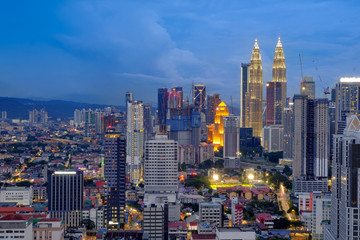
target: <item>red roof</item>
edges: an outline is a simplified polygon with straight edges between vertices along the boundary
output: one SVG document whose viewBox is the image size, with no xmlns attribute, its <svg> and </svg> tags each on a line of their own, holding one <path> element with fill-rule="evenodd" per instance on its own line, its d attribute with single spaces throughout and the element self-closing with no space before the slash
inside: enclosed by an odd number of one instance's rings
<svg viewBox="0 0 360 240">
<path fill-rule="evenodd" d="M 41 222 L 57 222 L 61 221 L 61 219 L 53 218 L 44 218 L 38 221 Z"/>
<path fill-rule="evenodd" d="M 187 224 L 183 222 L 169 222 L 168 224 L 168 228 L 179 228 L 177 227 L 181 226 L 186 229 L 187 228 Z"/>
<path fill-rule="evenodd" d="M 10 214 L 8 215 L 7 215 L 1 218 L 0 221 L 5 221 L 12 220 L 16 221 L 17 220 L 25 220 L 23 221 L 27 220 L 33 216 L 29 215 L 25 215 L 15 214 Z"/>
<path fill-rule="evenodd" d="M 271 215 L 272 214 L 266 213 L 258 213 L 260 214 L 256 214 L 255 217 L 259 219 L 262 219 L 270 221 L 274 220 Z"/>
<path fill-rule="evenodd" d="M 216 234 L 192 234 L 192 239 L 216 239 Z"/>
</svg>

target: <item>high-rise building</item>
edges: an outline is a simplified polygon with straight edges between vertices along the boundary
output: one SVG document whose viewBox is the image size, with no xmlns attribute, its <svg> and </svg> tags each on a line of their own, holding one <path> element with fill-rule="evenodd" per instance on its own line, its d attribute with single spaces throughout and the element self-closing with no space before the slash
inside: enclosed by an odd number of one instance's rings
<svg viewBox="0 0 360 240">
<path fill-rule="evenodd" d="M 283 125 L 284 129 L 283 136 L 283 158 L 286 159 L 293 159 L 294 147 L 294 114 L 292 108 L 285 108 L 284 111 Z"/>
<path fill-rule="evenodd" d="M 304 77 L 303 80 L 300 85 L 300 91 L 301 95 L 309 96 L 307 97 L 310 99 L 314 99 L 315 97 L 315 82 L 313 81 L 313 77 Z"/>
<path fill-rule="evenodd" d="M 268 125 L 263 128 L 263 142 L 262 144 L 265 152 L 274 152 L 283 151 L 283 136 L 284 138 L 283 130 L 284 130 L 282 125 Z"/>
<path fill-rule="evenodd" d="M 104 148 L 105 156 L 104 160 L 105 164 L 105 169 L 104 173 L 105 177 L 107 191 L 106 200 L 106 223 L 108 230 L 118 230 L 124 228 L 125 220 L 125 190 L 126 168 L 126 140 L 125 136 L 117 132 L 113 128 L 109 128 L 105 134 L 104 139 Z"/>
<path fill-rule="evenodd" d="M 208 127 L 208 142 L 213 144 L 215 150 L 218 150 L 218 148 L 223 146 L 224 128 L 224 118 L 225 116 L 229 116 L 229 110 L 227 106 L 224 102 L 221 102 L 216 109 L 215 118 L 215 123 L 209 126 Z"/>
<path fill-rule="evenodd" d="M 226 158 L 231 158 L 238 157 L 238 153 L 240 152 L 239 135 L 240 125 L 240 117 L 236 116 L 226 116 L 223 118 L 224 124 L 224 128 L 223 141 L 224 145 L 223 152 L 223 157 Z"/>
<path fill-rule="evenodd" d="M 267 98 L 266 115 L 266 125 L 283 124 L 283 113 L 286 106 L 286 92 L 287 88 L 286 75 L 286 71 L 285 58 L 283 49 L 282 44 L 279 37 L 275 50 L 272 73 L 272 82 L 267 82 L 267 93 L 266 100 Z"/>
<path fill-rule="evenodd" d="M 142 177 L 141 168 L 143 156 L 144 136 L 144 112 L 143 103 L 140 101 L 135 101 L 131 103 L 128 103 L 127 122 L 127 147 L 126 151 L 127 155 L 126 160 L 127 158 L 127 170 L 130 177 L 130 181 L 133 183 L 138 184 Z"/>
<path fill-rule="evenodd" d="M 132 103 L 134 100 L 134 93 L 132 92 L 126 92 L 125 101 L 126 99 L 125 106 L 127 110 L 128 104 L 128 103 Z"/>
<path fill-rule="evenodd" d="M 193 85 L 193 103 L 195 107 L 199 107 L 200 109 L 204 111 L 206 108 L 206 86 L 204 85 Z"/>
<path fill-rule="evenodd" d="M 176 195 L 178 191 L 178 144 L 176 141 L 168 139 L 167 135 L 156 135 L 154 140 L 145 141 L 144 169 L 144 179 L 145 183 L 144 185 L 145 195 L 144 199 L 145 203 L 157 203 L 156 198 L 166 198 L 169 203 L 176 202 Z"/>
<path fill-rule="evenodd" d="M 309 99 L 308 96 L 300 95 L 295 95 L 294 98 L 294 146 L 296 146 L 294 153 L 293 169 L 294 173 L 293 174 L 295 181 L 295 189 L 299 190 L 296 185 L 303 185 L 299 182 L 303 180 L 307 181 L 322 180 L 326 181 L 328 174 L 329 148 L 329 112 L 328 114 L 329 106 L 328 99 Z M 317 191 L 320 189 L 313 189 L 313 191 Z"/>
<path fill-rule="evenodd" d="M 207 106 L 206 119 L 206 123 L 209 125 L 214 123 L 215 119 L 215 115 L 217 106 L 221 103 L 220 96 L 219 94 L 216 94 L 212 95 L 208 95 L 207 98 Z"/>
<path fill-rule="evenodd" d="M 81 221 L 82 217 L 83 199 L 83 173 L 80 171 L 55 171 L 48 174 L 49 179 L 48 184 L 48 210 L 51 218 L 58 218 L 65 222 L 65 230 L 69 227 L 76 227 L 80 226 Z"/>
<path fill-rule="evenodd" d="M 336 85 L 336 103 L 335 107 L 336 111 L 335 119 L 336 123 L 336 128 L 335 130 L 337 134 L 341 134 L 346 125 L 346 117 L 353 114 L 360 116 L 360 101 L 359 97 L 360 91 L 360 78 L 352 77 L 344 77 L 339 79 L 339 81 Z"/>
<path fill-rule="evenodd" d="M 231 218 L 232 226 L 237 226 L 242 224 L 243 218 L 243 207 L 241 203 L 239 203 L 238 197 L 232 197 L 231 202 Z"/>
<path fill-rule="evenodd" d="M 169 221 L 168 204 L 149 204 L 145 206 L 143 213 L 143 230 L 144 234 L 149 234 L 149 238 L 147 239 L 156 239 L 167 240 L 168 238 L 168 225 Z"/>
<path fill-rule="evenodd" d="M 152 108 L 152 104 L 150 103 L 148 103 L 144 105 L 144 141 L 150 140 L 152 138 L 153 130 L 153 125 Z"/>
<path fill-rule="evenodd" d="M 7 111 L 2 111 L 1 114 L 1 118 L 2 120 L 6 120 L 7 118 Z"/>
<path fill-rule="evenodd" d="M 342 134 L 334 135 L 334 156 L 332 168 L 332 191 L 331 214 L 330 226 L 325 229 L 325 239 L 334 240 L 357 239 L 359 238 L 360 222 L 360 201 L 359 197 L 360 187 L 359 183 L 360 175 L 359 176 L 360 168 L 360 119 L 355 115 L 347 117 L 346 126 Z"/>
<path fill-rule="evenodd" d="M 262 62 L 258 43 L 256 38 L 251 58 L 250 72 L 250 76 L 248 85 L 249 99 L 249 112 L 250 116 L 249 123 L 249 127 L 253 128 L 253 135 L 256 137 L 262 138 L 263 116 L 263 90 L 262 67 Z"/>
<path fill-rule="evenodd" d="M 183 92 L 182 87 L 175 87 L 170 90 L 172 91 L 168 93 L 168 108 L 171 109 L 182 108 L 183 104 Z"/>
<path fill-rule="evenodd" d="M 159 131 L 162 132 L 166 132 L 166 119 L 167 111 L 168 95 L 167 88 L 159 88 L 158 91 L 158 110 L 157 115 L 158 113 L 157 123 L 159 126 Z"/>
<path fill-rule="evenodd" d="M 245 120 L 249 119 L 249 103 L 246 102 L 246 96 L 248 93 L 248 86 L 250 75 L 250 63 L 242 63 L 241 66 L 241 73 L 240 92 L 240 126 L 243 127 L 247 127 L 249 123 Z"/>
</svg>

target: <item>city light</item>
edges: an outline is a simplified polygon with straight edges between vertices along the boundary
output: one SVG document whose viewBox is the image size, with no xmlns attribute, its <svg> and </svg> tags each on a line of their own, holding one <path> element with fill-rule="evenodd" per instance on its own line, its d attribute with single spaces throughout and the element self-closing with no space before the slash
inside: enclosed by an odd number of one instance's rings
<svg viewBox="0 0 360 240">
<path fill-rule="evenodd" d="M 249 180 L 253 180 L 254 179 L 254 175 L 253 174 L 249 174 L 248 177 Z"/>
<path fill-rule="evenodd" d="M 218 174 L 214 174 L 213 176 L 213 180 L 218 181 L 219 179 L 219 175 Z"/>
</svg>

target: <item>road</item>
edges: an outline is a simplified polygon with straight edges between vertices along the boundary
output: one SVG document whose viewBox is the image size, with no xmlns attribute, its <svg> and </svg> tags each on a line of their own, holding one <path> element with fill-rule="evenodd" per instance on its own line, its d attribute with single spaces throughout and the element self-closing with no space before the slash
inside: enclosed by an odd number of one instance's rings
<svg viewBox="0 0 360 240">
<path fill-rule="evenodd" d="M 288 193 L 285 187 L 284 187 L 281 183 L 279 192 L 277 194 L 278 199 L 278 203 L 282 206 L 282 208 L 285 212 L 286 213 L 286 217 L 291 221 L 293 221 L 298 220 L 297 216 L 293 214 L 286 212 L 289 210 L 289 206 L 288 202 L 290 201 L 290 198 Z"/>
</svg>

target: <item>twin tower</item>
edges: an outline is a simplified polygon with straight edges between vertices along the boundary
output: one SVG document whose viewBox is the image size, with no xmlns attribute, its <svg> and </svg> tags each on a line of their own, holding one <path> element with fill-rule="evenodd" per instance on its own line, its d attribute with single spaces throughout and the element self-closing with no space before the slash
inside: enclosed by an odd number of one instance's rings
<svg viewBox="0 0 360 240">
<path fill-rule="evenodd" d="M 265 117 L 265 124 L 268 125 L 283 124 L 283 112 L 287 104 L 286 91 L 286 69 L 284 52 L 281 41 L 279 36 L 275 51 L 272 72 L 272 82 L 267 82 L 266 95 L 266 108 L 263 108 L 263 79 L 262 75 L 263 71 L 260 49 L 256 38 L 252 54 L 250 64 L 242 64 L 241 69 L 240 100 L 240 127 L 253 128 L 253 136 L 262 138 L 263 121 L 263 117 Z"/>
</svg>

